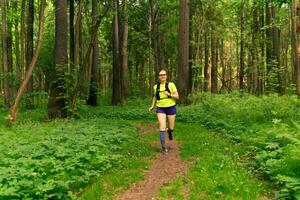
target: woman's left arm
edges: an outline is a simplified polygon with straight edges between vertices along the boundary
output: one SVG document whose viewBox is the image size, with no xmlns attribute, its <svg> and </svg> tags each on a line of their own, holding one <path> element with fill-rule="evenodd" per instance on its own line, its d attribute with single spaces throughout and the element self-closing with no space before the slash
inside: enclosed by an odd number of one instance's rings
<svg viewBox="0 0 300 200">
<path fill-rule="evenodd" d="M 170 97 L 175 99 L 178 100 L 179 99 L 179 95 L 177 91 L 176 91 L 172 93 L 171 92 Z"/>
</svg>

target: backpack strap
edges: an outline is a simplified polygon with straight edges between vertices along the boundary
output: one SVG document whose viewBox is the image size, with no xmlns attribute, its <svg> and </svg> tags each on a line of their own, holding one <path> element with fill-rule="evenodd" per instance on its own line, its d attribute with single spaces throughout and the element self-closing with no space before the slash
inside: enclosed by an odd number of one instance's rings
<svg viewBox="0 0 300 200">
<path fill-rule="evenodd" d="M 166 82 L 165 85 L 165 91 L 168 91 L 166 92 L 171 93 L 170 89 L 169 88 L 169 82 Z M 168 98 L 171 98 L 169 95 Z"/>
<path fill-rule="evenodd" d="M 159 96 L 160 90 L 160 82 L 158 82 L 156 86 L 157 86 L 156 89 L 156 99 L 159 100 L 160 100 L 160 94 Z"/>
</svg>

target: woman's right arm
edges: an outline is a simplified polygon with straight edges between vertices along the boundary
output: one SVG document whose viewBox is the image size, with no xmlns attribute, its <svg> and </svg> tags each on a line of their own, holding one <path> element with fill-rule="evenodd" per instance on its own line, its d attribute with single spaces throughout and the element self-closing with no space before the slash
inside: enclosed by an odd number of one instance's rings
<svg viewBox="0 0 300 200">
<path fill-rule="evenodd" d="M 156 99 L 155 95 L 152 100 L 152 104 L 150 108 L 147 110 L 150 112 L 153 110 L 156 104 L 157 99 Z"/>
</svg>

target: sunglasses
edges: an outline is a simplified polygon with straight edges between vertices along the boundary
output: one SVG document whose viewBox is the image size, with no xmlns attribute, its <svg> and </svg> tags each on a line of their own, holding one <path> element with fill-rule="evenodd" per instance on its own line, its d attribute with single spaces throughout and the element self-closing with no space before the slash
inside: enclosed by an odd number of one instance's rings
<svg viewBox="0 0 300 200">
<path fill-rule="evenodd" d="M 167 76 L 167 74 L 159 74 L 159 76 Z"/>
</svg>

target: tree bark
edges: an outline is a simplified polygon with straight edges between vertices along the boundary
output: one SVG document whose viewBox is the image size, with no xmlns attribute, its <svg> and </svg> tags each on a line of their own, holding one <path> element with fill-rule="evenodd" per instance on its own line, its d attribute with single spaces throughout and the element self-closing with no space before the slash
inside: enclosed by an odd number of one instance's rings
<svg viewBox="0 0 300 200">
<path fill-rule="evenodd" d="M 67 50 L 67 0 L 56 0 L 55 7 L 56 5 L 55 22 L 55 55 L 53 73 L 49 99 L 48 104 L 48 116 L 50 119 L 57 118 L 63 118 L 67 117 L 67 109 L 66 107 L 67 103 L 66 94 L 66 90 L 67 90 L 64 76 L 67 70 L 68 57 Z"/>
<path fill-rule="evenodd" d="M 208 34 L 209 33 L 205 32 L 205 58 L 204 73 L 204 92 L 207 92 L 208 90 L 209 72 L 208 74 L 209 62 L 209 43 Z"/>
<path fill-rule="evenodd" d="M 26 69 L 28 70 L 30 64 L 33 56 L 33 42 L 34 16 L 34 0 L 30 0 L 28 1 L 27 20 L 27 24 L 26 43 Z M 27 86 L 27 94 L 29 95 L 27 99 L 26 97 L 26 108 L 29 109 L 33 109 L 34 107 L 33 99 L 32 95 L 33 91 L 33 79 L 31 75 L 30 78 L 29 82 Z"/>
<path fill-rule="evenodd" d="M 122 48 L 121 52 L 122 52 L 121 56 L 122 66 L 121 64 L 122 72 L 122 99 L 124 99 L 124 97 L 128 95 L 128 4 L 127 0 L 124 0 L 124 24 L 122 42 Z"/>
<path fill-rule="evenodd" d="M 70 55 L 70 72 L 73 73 L 74 73 L 75 59 L 75 36 L 74 19 L 74 0 L 70 0 L 69 9 L 69 23 L 70 23 L 69 27 L 70 41 L 69 40 L 70 49 L 69 47 L 70 51 L 69 53 Z"/>
<path fill-rule="evenodd" d="M 26 87 L 30 80 L 30 76 L 31 77 L 38 58 L 40 51 L 42 43 L 43 36 L 44 22 L 44 16 L 45 4 L 45 0 L 42 0 L 40 4 L 39 24 L 39 31 L 37 45 L 36 49 L 29 66 L 23 81 L 22 82 L 17 94 L 16 97 L 15 103 L 13 105 L 11 109 L 11 111 L 8 117 L 8 123 L 11 124 L 16 120 L 16 118 L 20 101 L 21 101 L 21 98 L 26 88 Z"/>
<path fill-rule="evenodd" d="M 244 62 L 245 52 L 244 48 L 245 46 L 244 36 L 245 26 L 244 22 L 245 18 L 244 9 L 244 3 L 243 1 L 241 5 L 240 16 L 240 58 L 239 56 L 240 60 L 239 77 L 239 88 L 242 92 L 243 91 L 245 86 L 244 85 L 244 70 L 245 66 Z"/>
<path fill-rule="evenodd" d="M 179 103 L 188 103 L 188 98 L 190 87 L 190 79 L 189 54 L 189 0 L 180 0 L 180 16 L 179 37 L 179 51 L 178 49 L 179 55 L 178 76 L 178 90 L 180 97 Z"/>
<path fill-rule="evenodd" d="M 297 25 L 299 25 L 300 24 L 298 20 L 297 19 L 297 7 L 296 0 L 292 0 L 291 5 L 291 23 L 292 27 L 291 36 L 292 54 L 293 62 L 294 77 L 294 81 L 296 85 L 296 93 L 300 98 L 300 51 L 299 53 L 300 45 L 298 39 Z"/>
<path fill-rule="evenodd" d="M 90 86 L 89 96 L 87 102 L 87 104 L 93 106 L 97 106 L 97 101 L 99 86 L 99 49 L 98 35 L 98 31 L 96 31 L 96 36 L 93 42 L 93 46 L 92 63 L 92 69 Z M 97 22 L 97 14 L 98 16 L 97 7 L 98 3 L 97 0 L 92 0 L 92 12 L 93 24 L 96 24 Z"/>
<path fill-rule="evenodd" d="M 9 98 L 10 100 L 9 91 L 9 84 L 8 75 L 9 71 L 8 64 L 8 56 L 7 37 L 7 15 L 6 17 L 7 11 L 7 0 L 3 0 L 1 1 L 2 13 L 2 45 L 3 51 L 2 49 L 3 57 L 3 72 L 4 76 L 3 80 L 4 104 L 4 109 L 8 109 L 10 107 Z"/>
<path fill-rule="evenodd" d="M 251 50 L 252 60 L 252 71 L 251 69 L 252 78 L 251 76 L 252 82 L 252 94 L 257 94 L 258 92 L 258 52 L 257 48 L 258 42 L 258 35 L 259 27 L 258 14 L 257 5 L 255 2 L 253 6 L 253 11 L 252 15 L 253 19 L 252 32 L 252 46 Z"/>
<path fill-rule="evenodd" d="M 21 75 L 20 79 L 21 81 L 24 75 L 25 58 L 25 19 L 26 1 L 24 0 L 22 0 L 21 11 L 20 31 L 20 65 Z"/>
<path fill-rule="evenodd" d="M 121 69 L 120 64 L 120 54 L 119 49 L 120 51 L 119 30 L 118 11 L 118 0 L 114 0 L 114 7 L 113 26 L 113 76 L 112 101 L 112 105 L 116 105 L 120 103 L 122 103 L 121 94 L 121 80 L 120 73 Z"/>
<path fill-rule="evenodd" d="M 218 76 L 217 57 L 217 39 L 215 35 L 212 35 L 211 38 L 211 93 L 217 93 L 218 91 Z M 212 34 L 214 34 L 213 32 Z"/>
</svg>

